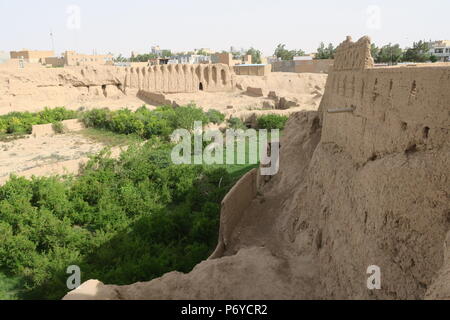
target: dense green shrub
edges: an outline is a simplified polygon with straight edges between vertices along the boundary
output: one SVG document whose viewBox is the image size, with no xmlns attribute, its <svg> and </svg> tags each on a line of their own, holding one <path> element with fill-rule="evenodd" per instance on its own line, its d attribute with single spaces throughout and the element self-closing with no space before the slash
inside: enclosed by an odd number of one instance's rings
<svg viewBox="0 0 450 320">
<path fill-rule="evenodd" d="M 68 110 L 62 107 L 52 109 L 46 108 L 43 111 L 35 113 L 25 112 L 14 112 L 4 115 L 0 116 L 0 134 L 27 134 L 31 133 L 33 125 L 56 123 L 65 120 L 77 118 L 78 114 L 76 111 Z"/>
<path fill-rule="evenodd" d="M 214 109 L 210 109 L 206 114 L 206 115 L 208 118 L 209 122 L 216 124 L 219 124 L 225 121 L 225 115 Z"/>
<path fill-rule="evenodd" d="M 288 117 L 286 116 L 271 114 L 267 114 L 269 115 L 264 115 L 258 118 L 257 120 L 257 124 L 259 129 L 268 129 L 268 130 L 272 129 L 276 129 L 283 130 L 285 126 L 288 119 Z"/>
<path fill-rule="evenodd" d="M 167 138 L 175 129 L 184 128 L 190 130 L 194 128 L 194 121 L 200 121 L 204 124 L 211 122 L 207 114 L 200 109 L 193 105 L 190 105 L 182 107 L 174 108 L 170 106 L 159 107 L 154 110 L 150 110 L 144 106 L 133 112 L 127 109 L 123 109 L 116 111 L 111 111 L 107 109 L 87 111 L 83 113 L 81 117 L 86 126 L 90 127 L 107 129 L 117 133 L 126 134 L 135 134 L 143 138 L 148 139 L 155 136 L 161 136 Z"/>
<path fill-rule="evenodd" d="M 247 128 L 241 119 L 237 117 L 233 117 L 229 119 L 228 120 L 228 126 L 231 128 L 236 130 L 241 129 L 245 129 Z"/>
<path fill-rule="evenodd" d="M 207 167 L 196 165 L 173 165 L 170 158 L 171 144 L 153 139 L 142 146 L 132 146 L 116 160 L 108 158 L 105 151 L 93 157 L 82 169 L 81 175 L 76 178 L 46 177 L 30 179 L 13 177 L 4 185 L 0 187 L 0 272 L 25 282 L 22 298 L 60 299 L 66 292 L 66 268 L 70 265 L 79 265 L 82 272 L 82 281 L 93 278 L 109 283 L 127 284 L 139 281 L 147 281 L 173 270 L 188 272 L 194 265 L 207 257 L 217 244 L 220 202 L 235 180 L 223 167 Z M 129 112 L 115 113 L 117 117 L 115 126 L 127 131 Z"/>
</svg>

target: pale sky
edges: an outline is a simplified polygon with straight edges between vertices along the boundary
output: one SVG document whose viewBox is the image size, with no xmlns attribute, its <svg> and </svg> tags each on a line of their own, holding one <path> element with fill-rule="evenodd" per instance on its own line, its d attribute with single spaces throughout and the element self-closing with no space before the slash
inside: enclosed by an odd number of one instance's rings
<svg viewBox="0 0 450 320">
<path fill-rule="evenodd" d="M 81 53 L 92 53 L 95 49 L 99 54 L 110 52 L 130 56 L 131 51 L 142 53 L 149 52 L 152 44 L 176 51 L 187 51 L 203 47 L 215 50 L 229 50 L 230 46 L 238 48 L 254 47 L 263 51 L 264 55 L 272 55 L 277 44 L 282 43 L 289 49 L 302 49 L 307 52 L 314 52 L 321 41 L 337 44 L 342 42 L 348 34 L 355 40 L 364 35 L 369 35 L 376 44 L 399 43 L 403 48 L 416 40 L 433 40 L 450 39 L 450 0 L 339 0 L 322 0 L 318 1 L 282 0 L 141 0 L 0 0 L 0 51 L 7 51 L 24 49 L 51 50 L 50 30 L 53 30 L 55 47 L 57 54 L 66 50 L 75 50 Z"/>
</svg>

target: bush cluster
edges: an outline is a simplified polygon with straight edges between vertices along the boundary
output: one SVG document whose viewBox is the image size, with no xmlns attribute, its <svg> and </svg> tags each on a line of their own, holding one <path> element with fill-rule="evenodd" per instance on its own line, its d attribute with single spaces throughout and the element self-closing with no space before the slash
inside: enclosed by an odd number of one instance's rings
<svg viewBox="0 0 450 320">
<path fill-rule="evenodd" d="M 194 129 L 194 121 L 200 121 L 205 124 L 210 122 L 219 123 L 223 121 L 226 116 L 215 110 L 210 110 L 205 113 L 199 108 L 193 105 L 175 108 L 168 106 L 159 107 L 154 110 L 149 110 L 145 105 L 133 112 L 127 109 L 123 109 L 116 111 L 111 111 L 107 109 L 97 109 L 89 111 L 83 113 L 81 117 L 86 126 L 91 127 L 104 129 L 123 134 L 135 134 L 145 139 L 157 136 L 168 137 L 174 130 L 182 128 L 190 130 Z"/>
<path fill-rule="evenodd" d="M 35 113 L 25 112 L 14 112 L 1 116 L 0 117 L 0 134 L 30 134 L 32 130 L 33 125 L 56 123 L 65 120 L 77 118 L 78 112 L 66 109 L 67 108 L 62 107 L 52 109 L 46 108 L 43 111 Z"/>
<path fill-rule="evenodd" d="M 257 120 L 257 124 L 259 129 L 265 129 L 269 130 L 272 129 L 276 129 L 283 130 L 285 126 L 288 119 L 288 117 L 286 116 L 271 114 L 267 114 L 269 115 L 264 115 L 258 118 Z"/>
<path fill-rule="evenodd" d="M 83 281 L 94 278 L 108 283 L 127 284 L 139 281 L 147 281 L 173 270 L 189 272 L 193 266 L 211 254 L 217 242 L 219 222 L 220 202 L 235 181 L 224 168 L 189 165 L 173 165 L 170 159 L 171 144 L 154 139 L 143 146 L 131 146 L 118 160 L 110 159 L 104 152 L 92 158 L 77 178 L 47 177 L 28 179 L 14 177 L 0 188 L 0 272 L 10 277 L 19 278 L 26 284 L 20 298 L 59 299 L 66 293 L 66 268 L 70 265 L 80 265 Z"/>
</svg>

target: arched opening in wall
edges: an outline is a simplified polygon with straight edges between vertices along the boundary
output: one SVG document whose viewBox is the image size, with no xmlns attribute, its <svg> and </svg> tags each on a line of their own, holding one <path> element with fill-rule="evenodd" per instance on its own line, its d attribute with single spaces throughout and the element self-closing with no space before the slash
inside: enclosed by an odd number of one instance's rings
<svg viewBox="0 0 450 320">
<path fill-rule="evenodd" d="M 212 69 L 212 79 L 215 85 L 216 84 L 218 83 L 217 73 L 217 70 L 215 66 L 213 66 Z"/>
<path fill-rule="evenodd" d="M 106 98 L 107 96 L 106 85 L 102 85 L 101 87 L 103 92 L 104 97 Z"/>
<path fill-rule="evenodd" d="M 204 90 L 203 84 L 201 81 L 199 84 L 199 90 L 202 91 Z"/>
<path fill-rule="evenodd" d="M 221 72 L 221 77 L 222 83 L 225 87 L 227 81 L 226 77 L 226 73 L 224 69 L 222 69 Z"/>
<path fill-rule="evenodd" d="M 204 78 L 207 84 L 208 84 L 209 80 L 209 69 L 206 67 L 204 70 Z"/>
</svg>

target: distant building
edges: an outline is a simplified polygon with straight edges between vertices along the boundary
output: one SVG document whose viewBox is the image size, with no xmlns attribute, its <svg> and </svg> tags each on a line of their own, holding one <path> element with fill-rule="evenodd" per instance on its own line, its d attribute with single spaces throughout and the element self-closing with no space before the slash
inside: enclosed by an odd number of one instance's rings
<svg viewBox="0 0 450 320">
<path fill-rule="evenodd" d="M 164 50 L 161 50 L 159 46 L 152 46 L 151 49 L 151 53 L 157 55 L 157 56 L 161 56 L 163 51 Z"/>
<path fill-rule="evenodd" d="M 220 63 L 225 64 L 229 66 L 233 66 L 243 64 L 252 64 L 252 56 L 250 55 L 243 55 L 241 59 L 234 59 L 232 53 L 224 52 L 222 53 L 218 53 L 211 56 L 211 62 L 214 63 Z"/>
<path fill-rule="evenodd" d="M 439 61 L 446 62 L 450 61 L 450 40 L 441 40 L 437 41 L 434 41 L 429 43 L 430 49 L 429 53 L 437 57 Z"/>
<path fill-rule="evenodd" d="M 151 53 L 159 57 L 163 57 L 162 56 L 165 51 L 169 51 L 170 53 L 170 50 L 166 49 L 161 49 L 160 46 L 152 46 L 151 49 Z"/>
<path fill-rule="evenodd" d="M 45 59 L 49 57 L 53 57 L 55 52 L 51 51 L 44 51 L 30 50 L 24 49 L 21 51 L 11 51 L 10 54 L 11 59 L 23 59 L 25 62 L 30 63 L 45 63 Z"/>
<path fill-rule="evenodd" d="M 62 57 L 56 57 L 52 56 L 50 57 L 46 57 L 42 63 L 48 65 L 55 67 L 72 66 L 98 65 L 114 65 L 113 59 L 113 55 L 109 54 L 104 55 L 100 55 L 94 54 L 95 55 L 80 54 L 73 51 L 67 51 L 63 53 Z"/>
<path fill-rule="evenodd" d="M 169 64 L 198 64 L 211 63 L 211 56 L 192 54 L 187 54 L 183 55 L 179 55 L 171 57 Z"/>
<path fill-rule="evenodd" d="M 66 51 L 63 55 L 64 61 L 64 65 L 69 66 L 92 65 L 113 65 L 113 55 L 109 54 L 103 55 L 94 55 L 80 54 L 73 51 Z"/>
<path fill-rule="evenodd" d="M 162 65 L 169 64 L 170 60 L 169 58 L 153 58 L 155 59 L 150 59 L 149 61 L 149 65 Z"/>
</svg>

